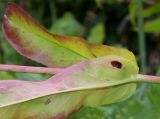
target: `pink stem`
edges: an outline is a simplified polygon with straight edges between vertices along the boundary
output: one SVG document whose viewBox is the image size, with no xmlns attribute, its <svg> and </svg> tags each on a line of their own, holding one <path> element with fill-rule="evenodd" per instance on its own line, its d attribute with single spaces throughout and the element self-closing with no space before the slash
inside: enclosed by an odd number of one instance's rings
<svg viewBox="0 0 160 119">
<path fill-rule="evenodd" d="M 40 73 L 51 74 L 55 74 L 60 72 L 65 69 L 59 68 L 54 68 L 40 67 L 25 66 L 12 65 L 2 64 L 0 64 L 0 71 L 6 71 L 15 72 L 19 72 L 34 73 Z"/>
<path fill-rule="evenodd" d="M 142 81 L 154 83 L 160 83 L 160 76 L 156 76 L 148 75 L 138 74 L 137 76 L 138 80 L 139 78 L 141 82 L 142 79 Z"/>
</svg>

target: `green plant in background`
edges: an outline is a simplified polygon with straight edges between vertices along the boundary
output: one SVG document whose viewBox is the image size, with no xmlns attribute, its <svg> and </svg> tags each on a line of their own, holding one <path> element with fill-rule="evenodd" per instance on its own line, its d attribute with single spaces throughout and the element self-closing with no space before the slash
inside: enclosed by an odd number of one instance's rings
<svg viewBox="0 0 160 119">
<path fill-rule="evenodd" d="M 87 39 L 88 41 L 88 42 L 96 44 L 103 44 L 105 36 L 105 31 L 104 24 L 102 23 L 97 23 L 91 30 L 89 35 Z"/>
<path fill-rule="evenodd" d="M 83 30 L 83 26 L 79 25 L 81 24 L 77 22 L 74 17 L 73 14 L 72 14 L 68 12 L 69 13 L 66 13 L 62 16 L 63 17 L 55 21 L 53 25 L 51 27 L 50 32 L 56 33 L 57 34 L 61 34 L 73 36 L 78 36 L 82 33 L 84 29 Z"/>
<path fill-rule="evenodd" d="M 160 12 L 159 8 L 160 6 L 160 2 L 157 2 L 157 3 L 148 8 L 144 9 L 141 13 L 141 16 L 147 19 L 147 18 L 151 17 L 155 18 L 154 19 L 147 21 L 146 22 L 144 26 L 144 28 L 145 32 L 154 33 L 160 32 L 160 28 L 158 27 L 160 24 L 160 19 L 159 21 L 160 18 L 157 14 Z"/>
<path fill-rule="evenodd" d="M 0 117 L 8 119 L 19 119 L 28 118 L 41 119 L 39 118 L 47 119 L 54 118 L 59 119 L 64 118 L 64 119 L 68 118 L 70 114 L 77 111 L 83 107 L 96 107 L 101 105 L 110 104 L 122 101 L 130 97 L 135 91 L 136 87 L 136 83 L 141 82 L 156 83 L 160 83 L 160 77 L 138 74 L 138 67 L 134 55 L 129 51 L 124 49 L 116 48 L 104 45 L 97 45 L 88 43 L 84 39 L 77 37 L 72 37 L 53 34 L 50 33 L 36 22 L 23 10 L 14 4 L 8 4 L 6 12 L 3 19 L 3 24 L 2 26 L 5 37 L 14 48 L 22 55 L 28 58 L 50 67 L 57 67 L 55 68 L 33 67 L 9 65 L 1 65 L 0 69 L 6 71 L 24 72 L 56 74 L 47 80 L 39 82 L 41 78 L 36 76 L 38 80 L 31 77 L 30 81 L 12 80 L 0 80 L 0 91 L 1 95 L 0 102 Z M 103 118 L 103 114 L 100 110 L 97 115 L 87 116 L 84 118 Z M 114 118 L 127 118 L 129 115 L 118 115 Z M 103 30 L 103 25 L 97 27 Z M 139 108 L 138 102 L 134 106 Z"/>
</svg>

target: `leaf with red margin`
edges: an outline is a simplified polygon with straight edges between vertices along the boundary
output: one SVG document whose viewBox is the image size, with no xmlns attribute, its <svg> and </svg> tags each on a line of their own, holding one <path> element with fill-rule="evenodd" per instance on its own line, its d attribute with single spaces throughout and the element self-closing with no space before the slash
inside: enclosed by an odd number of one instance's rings
<svg viewBox="0 0 160 119">
<path fill-rule="evenodd" d="M 72 66 L 68 68 L 56 75 L 50 78 L 49 80 L 41 82 L 35 82 L 15 80 L 5 80 L 0 81 L 0 118 L 3 119 L 67 119 L 69 115 L 73 113 L 83 107 L 96 107 L 100 105 L 109 104 L 121 101 L 131 96 L 135 92 L 136 86 L 135 82 L 153 82 L 160 83 L 160 77 L 145 76 L 141 75 L 137 75 L 138 71 L 138 67 L 137 67 L 136 63 L 130 61 L 125 58 L 117 56 L 108 56 L 87 61 L 82 62 L 78 64 Z M 111 61 L 116 61 L 121 63 L 122 67 L 114 67 L 117 65 L 112 65 Z"/>
<path fill-rule="evenodd" d="M 102 45 L 95 45 L 87 43 L 84 39 L 78 37 L 74 37 L 58 35 L 49 33 L 49 32 L 35 21 L 34 22 L 33 18 L 29 15 L 22 9 L 15 4 L 11 3 L 10 2 L 7 6 L 6 12 L 3 18 L 3 23 L 2 27 L 6 38 L 9 42 L 20 54 L 38 62 L 48 66 L 55 67 L 66 67 L 84 60 L 90 59 L 103 56 L 110 55 L 115 55 L 122 56 L 129 59 L 133 61 L 135 61 L 135 57 L 134 56 L 130 51 L 123 49 Z"/>
</svg>

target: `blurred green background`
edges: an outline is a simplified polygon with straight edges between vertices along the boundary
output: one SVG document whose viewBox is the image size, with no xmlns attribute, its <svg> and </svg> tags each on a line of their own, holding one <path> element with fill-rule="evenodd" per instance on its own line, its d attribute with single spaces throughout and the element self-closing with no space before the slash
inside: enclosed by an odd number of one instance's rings
<svg viewBox="0 0 160 119">
<path fill-rule="evenodd" d="M 59 34 L 84 37 L 87 40 L 92 43 L 99 44 L 104 44 L 111 45 L 117 47 L 123 47 L 133 51 L 136 56 L 138 62 L 140 67 L 141 73 L 156 75 L 160 75 L 160 1 L 156 0 L 44 0 L 0 0 L 0 26 L 7 2 L 12 2 L 16 3 L 22 7 L 30 14 L 40 23 L 44 26 L 51 32 Z M 96 108 L 85 108 L 81 110 L 70 118 L 73 119 L 160 119 L 160 85 L 150 84 L 151 85 L 141 84 L 138 88 L 134 96 L 123 102 Z M 27 65 L 36 66 L 41 66 L 41 65 L 25 58 L 19 55 L 8 43 L 4 38 L 0 28 L 0 63 L 7 64 Z M 10 73 L 1 71 L 0 74 L 1 79 L 12 79 L 31 80 L 38 81 L 46 79 L 51 76 L 47 75 L 34 74 L 16 73 Z"/>
</svg>

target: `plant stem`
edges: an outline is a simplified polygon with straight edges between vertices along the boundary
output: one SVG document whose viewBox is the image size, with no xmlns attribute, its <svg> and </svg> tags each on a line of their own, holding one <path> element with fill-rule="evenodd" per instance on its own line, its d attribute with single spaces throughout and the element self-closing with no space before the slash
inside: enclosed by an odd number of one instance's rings
<svg viewBox="0 0 160 119">
<path fill-rule="evenodd" d="M 53 21 L 51 21 L 53 25 L 53 22 L 55 22 L 57 18 L 56 12 L 56 8 L 55 1 L 53 0 L 49 0 L 50 10 L 51 16 L 51 20 Z"/>
<path fill-rule="evenodd" d="M 160 83 L 160 76 L 156 76 L 148 75 L 138 74 L 137 77 L 138 80 L 139 78 L 139 81 L 142 81 L 150 83 Z"/>
<path fill-rule="evenodd" d="M 139 43 L 139 47 L 140 59 L 140 63 L 141 71 L 142 73 L 146 73 L 147 69 L 146 60 L 146 42 L 144 30 L 144 22 L 143 18 L 140 14 L 143 9 L 143 5 L 142 0 L 137 0 L 138 4 L 138 20 L 137 18 L 138 22 L 138 37 L 139 41 L 138 39 Z"/>
<path fill-rule="evenodd" d="M 51 74 L 55 74 L 60 72 L 64 69 L 60 68 L 52 68 L 42 67 L 38 67 L 24 66 L 12 65 L 0 64 L 0 71 L 4 71 L 17 72 L 33 73 L 38 73 Z"/>
<path fill-rule="evenodd" d="M 137 0 L 138 6 L 138 12 L 137 10 L 138 14 L 137 13 L 138 17 L 137 15 L 138 29 L 138 36 L 139 46 L 140 62 L 141 72 L 145 74 L 147 70 L 146 57 L 146 42 L 144 30 L 144 20 L 140 13 L 142 12 L 143 8 L 143 1 L 141 0 Z M 144 83 L 141 88 L 140 90 L 141 90 L 140 94 L 140 98 L 143 97 L 144 94 L 147 87 L 147 84 Z"/>
</svg>

